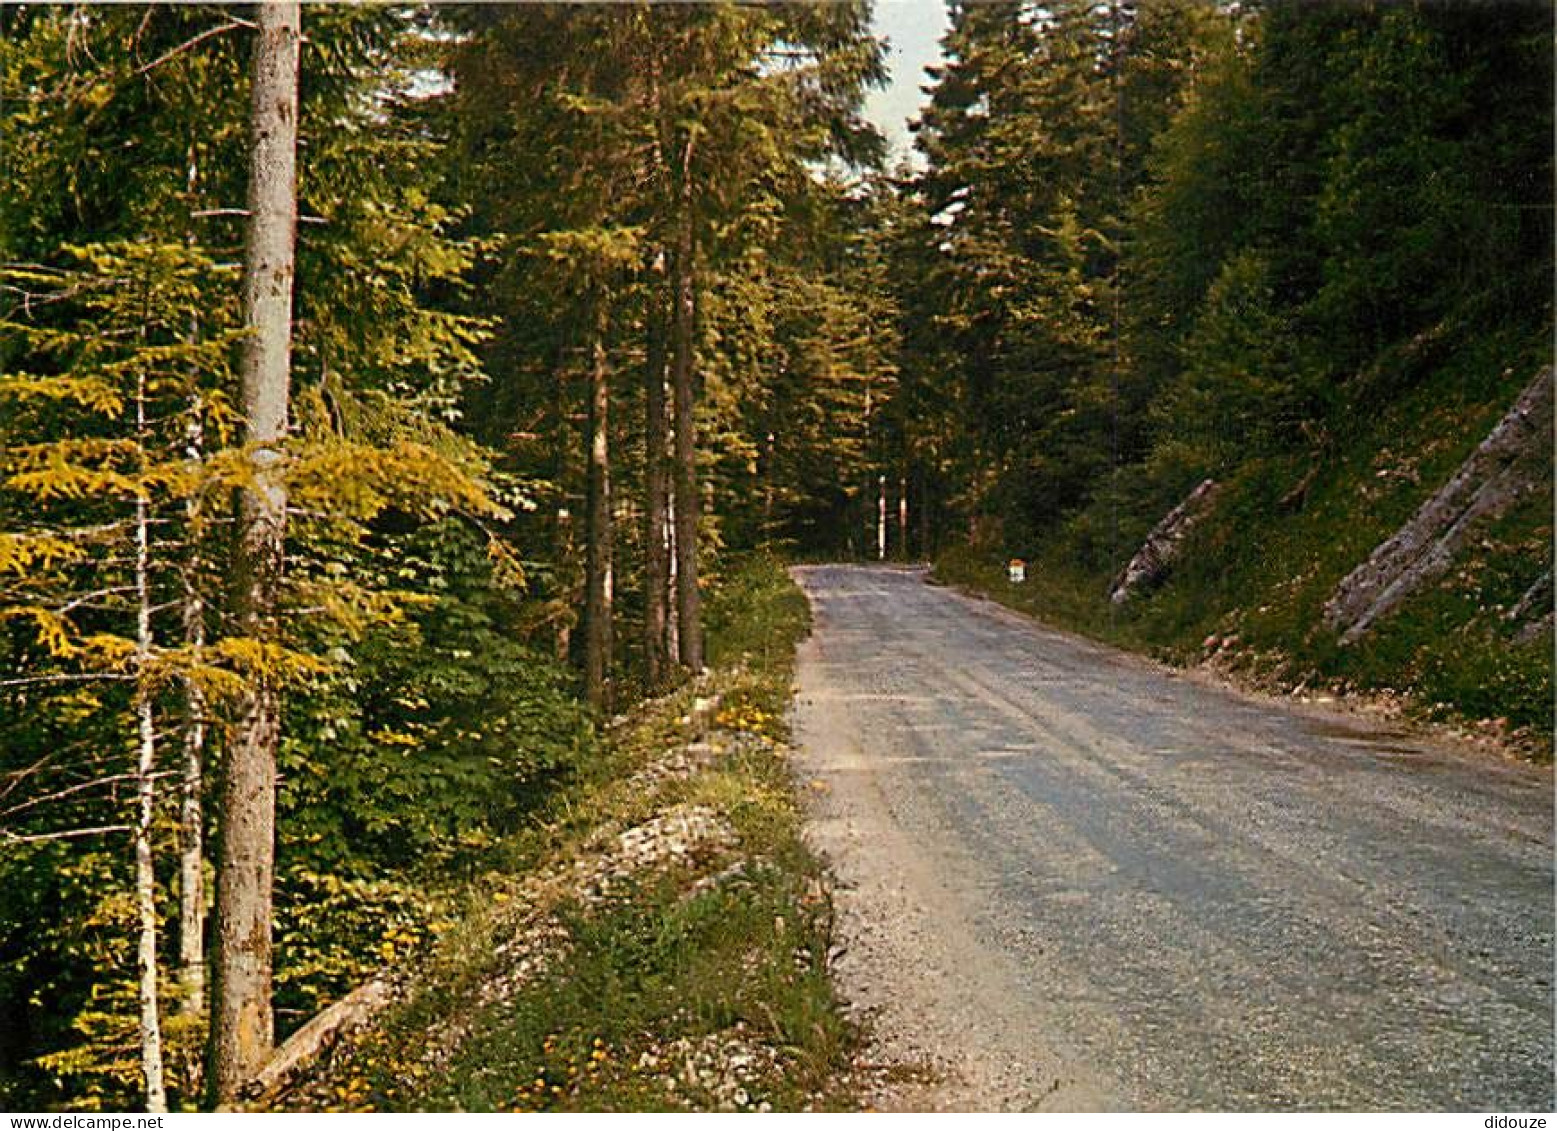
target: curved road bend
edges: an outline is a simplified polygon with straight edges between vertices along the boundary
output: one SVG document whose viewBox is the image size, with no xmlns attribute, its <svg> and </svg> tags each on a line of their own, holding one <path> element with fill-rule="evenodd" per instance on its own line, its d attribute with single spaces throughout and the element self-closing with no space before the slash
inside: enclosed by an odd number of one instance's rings
<svg viewBox="0 0 1557 1131">
<path fill-rule="evenodd" d="M 814 799 L 812 835 L 838 874 L 843 992 L 871 1015 L 883 1058 L 937 1064 L 948 1083 L 916 1103 L 988 1108 L 1549 1110 L 1553 1108 L 1553 793 L 1549 771 L 1463 756 L 1419 737 L 1209 687 L 1104 647 L 1044 628 L 997 606 L 924 584 L 922 570 L 826 566 L 795 569 L 815 611 L 815 633 L 802 651 L 796 712 L 798 758 Z"/>
</svg>

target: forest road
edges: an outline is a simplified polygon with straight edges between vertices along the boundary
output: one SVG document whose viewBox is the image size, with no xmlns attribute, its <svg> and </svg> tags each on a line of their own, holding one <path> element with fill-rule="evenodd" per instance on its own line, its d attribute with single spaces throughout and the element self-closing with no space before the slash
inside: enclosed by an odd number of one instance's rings
<svg viewBox="0 0 1557 1131">
<path fill-rule="evenodd" d="M 1477 756 L 1351 717 L 1242 695 L 1036 624 L 995 605 L 925 584 L 922 570 L 820 566 L 794 570 L 812 604 L 816 629 L 801 654 L 795 716 L 798 771 L 812 811 L 808 835 L 834 869 L 841 949 L 834 966 L 845 998 L 870 1019 L 876 1078 L 902 1081 L 927 1064 L 939 1082 L 885 1087 L 882 1106 L 953 1109 L 1297 1109 L 1550 1111 L 1553 1107 L 1553 797 L 1551 772 Z"/>
</svg>

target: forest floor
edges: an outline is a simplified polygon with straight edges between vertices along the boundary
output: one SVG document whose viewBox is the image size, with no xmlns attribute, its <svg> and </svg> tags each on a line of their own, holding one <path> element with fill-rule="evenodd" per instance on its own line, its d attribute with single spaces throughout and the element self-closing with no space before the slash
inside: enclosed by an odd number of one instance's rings
<svg viewBox="0 0 1557 1131">
<path fill-rule="evenodd" d="M 868 1025 L 864 1057 L 924 1081 L 872 1098 L 877 1105 L 915 1109 L 1546 1110 L 1552 1102 L 1551 769 L 1495 760 L 1411 728 L 1320 704 L 1249 694 L 1047 627 L 995 605 L 923 583 L 923 570 L 833 566 L 796 569 L 813 605 L 815 632 L 801 651 L 794 741 L 811 798 L 810 837 L 837 874 L 838 989 Z"/>
<path fill-rule="evenodd" d="M 634 1111 L 651 1110 L 839 1110 L 859 1107 L 869 1070 L 855 1064 L 856 1030 L 844 1017 L 830 980 L 832 905 L 824 874 L 800 836 L 802 822 L 787 742 L 794 650 L 808 623 L 804 599 L 776 562 L 759 558 L 728 578 L 709 610 L 711 672 L 692 686 L 640 705 L 611 725 L 605 756 L 510 844 L 511 863 L 472 885 L 464 914 L 420 966 L 401 977 L 396 1004 L 372 1024 L 350 1035 L 264 1106 L 292 1110 Z"/>
</svg>

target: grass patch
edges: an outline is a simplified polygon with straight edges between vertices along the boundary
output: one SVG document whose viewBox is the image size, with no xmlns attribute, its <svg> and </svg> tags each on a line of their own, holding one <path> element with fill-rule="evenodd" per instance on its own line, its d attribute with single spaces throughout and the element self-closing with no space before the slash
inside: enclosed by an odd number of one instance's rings
<svg viewBox="0 0 1557 1131">
<path fill-rule="evenodd" d="M 735 563 L 708 602 L 709 651 L 716 668 L 704 681 L 637 709 L 609 735 L 601 759 L 550 805 L 543 819 L 504 842 L 505 863 L 470 889 L 463 917 L 451 926 L 400 1004 L 375 1026 L 350 1038 L 289 1092 L 284 1106 L 301 1109 L 519 1111 L 793 1110 L 855 1106 L 842 1080 L 856 1038 L 839 1013 L 826 968 L 833 914 L 820 869 L 800 840 L 801 819 L 785 754 L 795 646 L 809 628 L 806 602 L 775 559 L 760 554 Z"/>
</svg>

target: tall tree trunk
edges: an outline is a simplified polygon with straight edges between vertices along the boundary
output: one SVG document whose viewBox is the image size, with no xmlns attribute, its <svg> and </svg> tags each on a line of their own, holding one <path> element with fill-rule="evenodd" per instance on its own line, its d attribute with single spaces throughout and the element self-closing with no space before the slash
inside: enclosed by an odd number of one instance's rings
<svg viewBox="0 0 1557 1131">
<path fill-rule="evenodd" d="M 695 673 L 704 667 L 700 593 L 698 587 L 697 536 L 700 505 L 696 465 L 695 404 L 693 361 L 696 304 L 693 223 L 689 193 L 684 190 L 676 251 L 672 263 L 672 378 L 675 422 L 674 473 L 676 592 L 680 664 Z"/>
<path fill-rule="evenodd" d="M 553 413 L 555 424 L 551 436 L 551 480 L 557 493 L 551 540 L 555 556 L 554 578 L 560 607 L 554 622 L 554 655 L 559 664 L 566 666 L 572 662 L 572 626 L 576 599 L 575 584 L 575 561 L 571 486 L 570 450 L 573 445 L 566 348 L 558 344 L 553 360 Z"/>
<path fill-rule="evenodd" d="M 933 561 L 937 551 L 937 530 L 935 518 L 939 501 L 932 495 L 931 478 L 922 465 L 915 461 L 914 476 L 918 539 L 918 549 L 921 560 Z"/>
<path fill-rule="evenodd" d="M 610 469 L 609 422 L 610 397 L 609 376 L 602 330 L 598 330 L 593 344 L 588 419 L 589 440 L 587 494 L 585 636 L 586 697 L 594 707 L 608 711 L 612 709 L 613 595 L 613 528 Z"/>
<path fill-rule="evenodd" d="M 858 502 L 864 513 L 851 517 L 849 524 L 851 530 L 855 529 L 856 521 L 862 521 L 865 545 L 874 545 L 876 538 L 875 509 L 871 501 L 873 485 L 870 475 L 865 472 Z M 873 455 L 873 404 L 871 384 L 867 381 L 863 403 L 862 415 L 864 440 L 861 451 L 867 460 Z M 849 551 L 850 559 L 854 558 L 853 536 L 851 533 Z"/>
<path fill-rule="evenodd" d="M 760 538 L 764 541 L 771 540 L 774 536 L 773 524 L 776 472 L 776 424 L 770 419 L 768 428 L 765 433 L 762 462 L 763 470 L 763 500 Z"/>
<path fill-rule="evenodd" d="M 139 930 L 137 951 L 140 1049 L 146 1108 L 149 1113 L 167 1112 L 162 1047 L 158 982 L 158 923 L 155 902 L 155 874 L 152 839 L 155 804 L 156 747 L 153 705 L 148 672 L 152 647 L 151 621 L 149 505 L 143 486 L 136 499 L 135 582 L 137 604 L 136 668 L 137 674 L 135 705 L 138 722 L 137 816 L 134 828 L 135 895 Z M 137 432 L 143 445 L 146 426 L 145 375 L 137 380 L 136 407 Z"/>
<path fill-rule="evenodd" d="M 239 633 L 258 639 L 274 639 L 277 600 L 282 571 L 287 497 L 277 448 L 287 429 L 296 215 L 296 157 L 301 6 L 292 0 L 259 5 L 252 92 L 251 161 L 242 302 L 246 329 L 241 370 L 245 436 L 252 449 L 254 484 L 241 492 L 238 536 L 233 565 L 233 621 Z M 279 739 L 279 691 L 268 673 L 255 672 L 243 696 L 222 779 L 217 877 L 213 1000 L 210 1040 L 210 1091 L 217 1104 L 231 1104 L 271 1054 L 273 1043 L 271 934 L 276 752 Z"/>
<path fill-rule="evenodd" d="M 203 772 L 205 759 L 207 700 L 198 679 L 184 677 L 185 719 L 178 830 L 179 876 L 179 978 L 181 989 L 181 1012 L 197 1016 L 204 1008 L 205 974 L 204 931 L 204 872 Z M 197 657 L 205 646 L 205 610 L 199 568 L 201 525 L 198 503 L 192 499 L 187 507 L 187 535 L 189 542 L 181 578 L 184 644 Z M 193 462 L 203 458 L 203 431 L 200 425 L 201 402 L 196 398 L 192 408 L 187 455 Z"/>
<path fill-rule="evenodd" d="M 185 713 L 178 832 L 179 876 L 179 974 L 182 1013 L 195 1016 L 205 1008 L 204 894 L 204 828 L 203 795 L 207 704 L 204 691 L 197 678 L 184 677 Z M 205 606 L 201 588 L 202 509 L 196 492 L 186 504 L 186 549 L 181 578 L 182 618 L 185 646 L 197 657 L 205 646 Z M 203 402 L 197 387 L 190 400 L 185 455 L 195 465 L 204 459 Z M 190 145 L 186 184 L 193 207 L 198 182 L 199 168 L 196 147 Z M 199 318 L 191 317 L 188 340 L 192 346 L 199 340 Z M 190 230 L 186 242 L 193 248 L 196 236 Z"/>
<path fill-rule="evenodd" d="M 669 429 L 665 391 L 666 359 L 663 287 L 652 286 L 647 304 L 647 339 L 645 381 L 645 611 L 644 644 L 648 684 L 655 691 L 667 682 L 667 636 L 670 563 L 667 536 L 668 517 L 667 444 Z M 663 272 L 663 258 L 656 269 Z"/>
<path fill-rule="evenodd" d="M 673 598 L 677 588 L 677 533 L 675 497 L 673 491 L 667 498 L 664 534 L 667 550 L 667 559 L 669 570 L 667 581 L 667 593 L 670 604 L 674 604 Z M 666 619 L 666 656 L 670 658 L 679 657 L 679 643 L 678 616 L 668 615 Z"/>
<path fill-rule="evenodd" d="M 565 500 L 558 505 L 555 516 L 554 536 L 558 583 L 563 608 L 554 620 L 553 653 L 559 665 L 568 666 L 572 663 L 574 611 L 577 597 L 574 570 L 576 564 L 572 513 Z"/>
<path fill-rule="evenodd" d="M 887 556 L 887 478 L 883 473 L 877 476 L 876 555 L 878 561 L 884 561 Z"/>
</svg>

